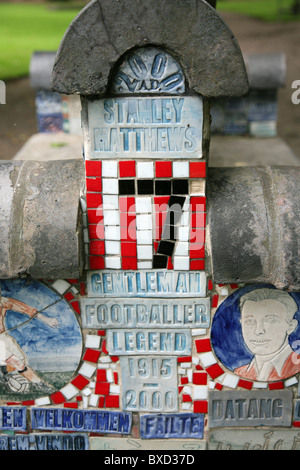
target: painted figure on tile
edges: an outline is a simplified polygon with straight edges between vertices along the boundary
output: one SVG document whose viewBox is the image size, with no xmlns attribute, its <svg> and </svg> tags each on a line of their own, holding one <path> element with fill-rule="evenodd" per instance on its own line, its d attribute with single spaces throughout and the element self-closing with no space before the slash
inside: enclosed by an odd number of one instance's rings
<svg viewBox="0 0 300 470">
<path fill-rule="evenodd" d="M 297 304 L 287 292 L 273 289 L 256 289 L 242 296 L 239 303 L 240 307 L 242 331 L 245 344 L 254 356 L 250 363 L 236 369 L 234 372 L 242 377 L 260 381 L 271 381 L 285 379 L 295 374 L 300 371 L 300 357 L 294 352 L 289 344 L 289 335 L 295 331 L 298 323 L 294 316 L 298 309 Z"/>
<path fill-rule="evenodd" d="M 27 358 L 24 352 L 14 338 L 6 333 L 5 322 L 5 315 L 8 310 L 26 315 L 30 318 L 36 317 L 52 328 L 58 328 L 59 324 L 57 319 L 48 317 L 38 312 L 38 310 L 29 306 L 23 302 L 12 298 L 7 298 L 0 295 L 0 368 L 4 378 L 7 382 L 9 387 L 14 391 L 27 391 L 30 382 L 35 389 L 46 391 L 47 387 L 38 375 L 29 367 Z"/>
<path fill-rule="evenodd" d="M 296 353 L 300 343 L 300 293 L 290 293 L 275 288 L 271 285 L 261 285 L 247 286 L 236 290 L 223 301 L 218 308 L 213 318 L 211 333 L 211 343 L 217 357 L 225 367 L 239 376 L 249 380 L 265 382 L 272 382 L 286 379 L 300 372 L 300 355 Z"/>
</svg>

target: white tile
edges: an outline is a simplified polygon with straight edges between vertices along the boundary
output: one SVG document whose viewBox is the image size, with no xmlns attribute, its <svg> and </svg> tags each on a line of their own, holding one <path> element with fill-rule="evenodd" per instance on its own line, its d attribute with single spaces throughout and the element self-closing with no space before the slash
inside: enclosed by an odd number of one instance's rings
<svg viewBox="0 0 300 470">
<path fill-rule="evenodd" d="M 153 162 L 138 162 L 137 165 L 137 177 L 140 178 L 145 178 L 149 179 L 154 178 L 154 167 Z"/>
<path fill-rule="evenodd" d="M 264 389 L 268 388 L 268 383 L 264 382 L 253 382 L 253 388 L 258 389 Z"/>
<path fill-rule="evenodd" d="M 64 395 L 66 399 L 70 399 L 77 395 L 78 393 L 78 389 L 74 386 L 72 384 L 68 384 L 60 390 L 63 395 Z"/>
<path fill-rule="evenodd" d="M 87 396 L 83 396 L 82 399 L 82 407 L 83 409 L 87 409 L 89 405 L 89 397 Z"/>
<path fill-rule="evenodd" d="M 118 226 L 106 226 L 105 229 L 105 240 L 120 240 L 120 227 Z"/>
<path fill-rule="evenodd" d="M 42 397 L 35 400 L 35 405 L 38 406 L 43 406 L 50 405 L 51 403 L 51 401 L 49 397 L 48 396 L 46 397 Z"/>
<path fill-rule="evenodd" d="M 91 378 L 95 372 L 96 371 L 96 367 L 92 365 L 87 363 L 83 363 L 79 370 L 79 373 L 84 376 L 88 378 Z"/>
<path fill-rule="evenodd" d="M 192 383 L 193 379 L 193 371 L 192 369 L 188 369 L 187 371 L 187 375 L 189 383 Z"/>
<path fill-rule="evenodd" d="M 207 353 L 203 353 L 198 357 L 200 357 L 200 361 L 204 368 L 206 368 L 211 365 L 215 364 L 217 362 L 215 358 L 213 353 L 211 352 L 205 352 Z"/>
<path fill-rule="evenodd" d="M 180 225 L 185 227 L 190 225 L 190 213 L 187 211 L 183 211 L 180 220 Z"/>
<path fill-rule="evenodd" d="M 120 255 L 121 253 L 121 245 L 120 241 L 112 240 L 106 240 L 105 243 L 105 251 L 106 255 Z"/>
<path fill-rule="evenodd" d="M 58 293 L 63 294 L 68 290 L 71 285 L 67 281 L 63 280 L 56 280 L 51 286 L 52 288 L 58 292 Z"/>
<path fill-rule="evenodd" d="M 192 396 L 192 388 L 189 386 L 185 385 L 183 388 L 182 393 L 185 394 Z"/>
<path fill-rule="evenodd" d="M 205 194 L 205 178 L 201 179 L 193 180 L 190 180 L 190 184 L 189 193 L 191 195 L 199 195 L 204 196 Z"/>
<path fill-rule="evenodd" d="M 189 177 L 189 162 L 173 162 L 173 177 L 176 178 L 185 177 Z"/>
<path fill-rule="evenodd" d="M 284 382 L 285 387 L 289 387 L 298 383 L 298 381 L 296 377 L 293 377 L 289 379 Z"/>
<path fill-rule="evenodd" d="M 118 210 L 119 208 L 119 196 L 115 195 L 109 195 L 105 194 L 102 196 L 103 204 L 103 209 L 108 210 Z"/>
<path fill-rule="evenodd" d="M 106 356 L 101 356 L 100 358 L 100 362 L 103 364 L 108 364 L 112 362 L 112 358 L 111 360 L 110 356 L 104 355 Z"/>
<path fill-rule="evenodd" d="M 152 213 L 152 201 L 151 197 L 136 197 L 135 200 L 136 213 Z"/>
<path fill-rule="evenodd" d="M 118 211 L 116 210 L 105 210 L 104 209 L 103 214 L 104 225 L 111 225 L 115 226 L 116 225 L 120 225 L 120 215 Z"/>
<path fill-rule="evenodd" d="M 99 395 L 92 394 L 89 398 L 89 406 L 96 407 L 98 406 L 99 399 Z"/>
<path fill-rule="evenodd" d="M 152 229 L 152 214 L 137 214 L 136 217 L 136 226 L 137 230 L 147 230 Z"/>
<path fill-rule="evenodd" d="M 232 374 L 226 373 L 223 379 L 222 384 L 223 385 L 228 387 L 231 388 L 235 389 L 237 386 L 240 379 L 240 377 Z"/>
<path fill-rule="evenodd" d="M 114 382 L 114 378 L 112 370 L 108 369 L 106 374 L 107 382 L 112 383 Z"/>
<path fill-rule="evenodd" d="M 178 256 L 174 256 L 174 259 L 173 264 L 174 270 L 189 270 L 189 257 Z"/>
<path fill-rule="evenodd" d="M 179 241 L 181 242 L 177 242 L 175 246 L 174 254 L 175 258 L 177 256 L 187 257 L 189 254 L 189 243 L 187 242 Z"/>
<path fill-rule="evenodd" d="M 206 400 L 208 397 L 208 388 L 207 386 L 195 385 L 194 388 L 194 394 L 193 396 L 195 400 Z"/>
<path fill-rule="evenodd" d="M 87 334 L 85 340 L 85 347 L 87 348 L 100 349 L 101 337 L 97 335 L 95 335 Z"/>
<path fill-rule="evenodd" d="M 188 226 L 186 227 L 178 227 L 178 240 L 182 242 L 187 242 L 189 241 L 190 229 Z"/>
<path fill-rule="evenodd" d="M 137 264 L 137 268 L 140 269 L 152 269 L 153 265 L 152 267 L 152 261 L 138 261 Z"/>
<path fill-rule="evenodd" d="M 113 160 L 106 160 L 102 161 L 102 177 L 112 177 L 117 178 L 118 176 L 118 162 Z"/>
<path fill-rule="evenodd" d="M 153 256 L 153 252 L 152 245 L 137 245 L 137 256 L 138 260 L 151 260 Z"/>
<path fill-rule="evenodd" d="M 110 393 L 113 394 L 119 394 L 120 392 L 120 387 L 119 385 L 111 384 L 109 390 Z"/>
<path fill-rule="evenodd" d="M 136 231 L 136 238 L 137 244 L 144 245 L 148 245 L 152 244 L 153 239 L 152 234 L 152 230 L 140 230 Z"/>
<path fill-rule="evenodd" d="M 121 258 L 116 256 L 106 256 L 105 259 L 105 267 L 108 269 L 121 269 Z"/>
<path fill-rule="evenodd" d="M 102 178 L 102 193 L 104 194 L 113 195 L 117 195 L 119 192 L 119 186 L 118 179 L 114 178 Z"/>
<path fill-rule="evenodd" d="M 183 410 L 187 411 L 191 409 L 192 405 L 192 404 L 188 402 L 184 402 L 183 404 L 182 402 L 182 410 Z"/>
<path fill-rule="evenodd" d="M 82 390 L 82 394 L 87 397 L 91 395 L 92 393 L 92 392 L 91 388 L 87 387 L 86 388 Z"/>
<path fill-rule="evenodd" d="M 207 330 L 206 329 L 202 329 L 200 328 L 198 329 L 192 329 L 191 332 L 192 336 L 198 336 L 205 335 Z"/>
</svg>

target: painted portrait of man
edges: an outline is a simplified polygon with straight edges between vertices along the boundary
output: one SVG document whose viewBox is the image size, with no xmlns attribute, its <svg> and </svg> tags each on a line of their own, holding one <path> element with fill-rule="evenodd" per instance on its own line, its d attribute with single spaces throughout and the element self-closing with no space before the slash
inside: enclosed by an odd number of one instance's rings
<svg viewBox="0 0 300 470">
<path fill-rule="evenodd" d="M 298 323 L 294 316 L 298 308 L 296 303 L 293 299 L 287 292 L 273 289 L 258 289 L 241 296 L 240 301 L 241 321 L 243 338 L 247 347 L 254 356 L 250 363 L 236 369 L 234 372 L 242 377 L 260 381 L 272 381 L 285 379 L 295 374 L 300 371 L 299 357 L 292 349 L 289 343 L 289 335 L 295 331 Z"/>
<path fill-rule="evenodd" d="M 300 331 L 299 316 L 300 296 L 296 293 L 292 295 L 285 291 L 276 289 L 272 286 L 257 285 L 257 289 L 253 286 L 239 289 L 225 299 L 218 309 L 213 319 L 211 335 L 211 341 L 215 352 L 219 360 L 230 370 L 242 378 L 255 381 L 268 382 L 284 380 L 300 372 L 300 357 L 293 346 L 299 344 Z"/>
</svg>

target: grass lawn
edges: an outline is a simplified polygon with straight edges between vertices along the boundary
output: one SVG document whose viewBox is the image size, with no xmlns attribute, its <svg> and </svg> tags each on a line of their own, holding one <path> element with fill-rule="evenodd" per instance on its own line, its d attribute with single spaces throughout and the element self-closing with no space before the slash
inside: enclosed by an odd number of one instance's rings
<svg viewBox="0 0 300 470">
<path fill-rule="evenodd" d="M 58 2 L 46 4 L 36 4 L 0 3 L 0 80 L 5 80 L 27 76 L 29 72 L 29 66 L 32 53 L 37 50 L 52 51 L 56 51 L 65 32 L 70 23 L 85 4 L 81 4 L 80 6 L 72 5 L 67 8 L 61 8 Z"/>
<path fill-rule="evenodd" d="M 222 11 L 226 11 L 238 13 L 257 18 L 266 21 L 300 21 L 300 15 L 294 16 L 288 11 L 293 3 L 293 0 L 217 0 L 217 10 Z"/>
</svg>

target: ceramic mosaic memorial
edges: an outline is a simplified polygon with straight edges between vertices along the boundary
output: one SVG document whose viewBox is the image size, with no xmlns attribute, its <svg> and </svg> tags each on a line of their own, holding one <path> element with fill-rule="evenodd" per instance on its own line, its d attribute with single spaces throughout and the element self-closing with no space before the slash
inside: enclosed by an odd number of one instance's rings
<svg viewBox="0 0 300 470">
<path fill-rule="evenodd" d="M 207 174 L 210 125 L 209 97 L 233 94 L 232 79 L 239 94 L 246 89 L 238 81 L 245 73 L 240 61 L 240 52 L 216 12 L 207 2 L 197 0 L 197 16 L 189 0 L 181 10 L 181 2 L 154 1 L 159 22 L 153 24 L 155 39 L 152 35 L 152 9 L 144 2 L 147 24 L 135 25 L 130 34 L 119 34 L 112 25 L 103 27 L 105 0 L 92 0 L 81 13 L 63 41 L 54 70 L 55 81 L 64 82 L 60 92 L 80 95 L 82 106 L 83 151 L 85 178 L 80 201 L 78 231 L 82 230 L 82 271 L 78 278 L 32 279 L 24 274 L 19 279 L 0 279 L 0 450 L 180 450 L 190 452 L 209 449 L 299 448 L 300 408 L 299 404 L 300 340 L 299 318 L 300 294 L 266 284 L 215 282 L 210 260 L 207 185 Z M 109 2 L 109 12 L 116 16 L 121 3 L 124 16 L 130 11 L 130 28 L 133 22 L 134 0 Z M 178 33 L 185 27 L 182 14 L 193 10 L 183 42 Z M 233 77 L 237 68 L 239 79 Z M 223 75 L 224 62 L 228 68 Z"/>
</svg>

